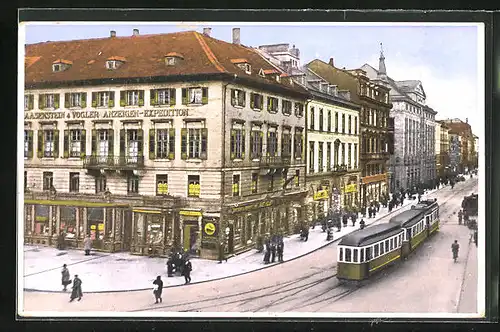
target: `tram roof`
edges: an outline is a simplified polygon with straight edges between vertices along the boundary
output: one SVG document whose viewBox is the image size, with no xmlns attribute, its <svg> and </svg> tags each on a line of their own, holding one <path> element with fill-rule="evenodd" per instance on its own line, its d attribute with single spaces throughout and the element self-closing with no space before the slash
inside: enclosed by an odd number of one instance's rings
<svg viewBox="0 0 500 332">
<path fill-rule="evenodd" d="M 412 226 L 412 225 L 420 220 L 425 212 L 425 210 L 420 209 L 412 207 L 411 209 L 400 213 L 393 217 L 389 220 L 389 223 L 397 224 L 398 226 L 403 227 Z"/>
<path fill-rule="evenodd" d="M 376 242 L 388 236 L 398 233 L 401 229 L 400 225 L 393 223 L 383 223 L 358 230 L 347 235 L 342 238 L 338 245 L 348 246 L 352 246 L 356 247 Z"/>
</svg>

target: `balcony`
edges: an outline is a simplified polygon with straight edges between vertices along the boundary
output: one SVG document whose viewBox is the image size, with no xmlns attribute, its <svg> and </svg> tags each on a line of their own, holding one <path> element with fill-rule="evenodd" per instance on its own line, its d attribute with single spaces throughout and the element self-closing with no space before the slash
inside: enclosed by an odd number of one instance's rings
<svg viewBox="0 0 500 332">
<path fill-rule="evenodd" d="M 291 156 L 262 156 L 259 161 L 259 165 L 260 167 L 279 168 L 289 167 L 291 164 Z"/>
<path fill-rule="evenodd" d="M 144 156 L 87 156 L 84 161 L 83 166 L 86 169 L 109 169 L 118 170 L 135 169 L 144 167 Z"/>
</svg>

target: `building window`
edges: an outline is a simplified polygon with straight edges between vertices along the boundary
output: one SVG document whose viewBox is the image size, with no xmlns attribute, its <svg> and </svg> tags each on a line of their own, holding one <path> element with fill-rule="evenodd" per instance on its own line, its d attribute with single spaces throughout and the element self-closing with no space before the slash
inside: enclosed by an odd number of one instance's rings
<svg viewBox="0 0 500 332">
<path fill-rule="evenodd" d="M 134 129 L 130 129 L 132 130 L 127 130 L 127 159 L 131 161 L 132 162 L 137 162 L 137 158 L 139 154 L 139 146 L 140 142 L 138 132 L 138 130 Z"/>
<path fill-rule="evenodd" d="M 314 130 L 315 126 L 314 127 L 315 117 L 315 113 L 314 115 L 315 110 L 314 107 L 311 107 L 310 110 L 310 127 L 309 125 L 310 130 Z"/>
<path fill-rule="evenodd" d="M 27 171 L 24 171 L 24 191 L 25 193 L 28 189 L 28 182 Z"/>
<path fill-rule="evenodd" d="M 324 142 L 318 142 L 318 172 L 323 172 L 324 165 L 323 160 L 323 148 Z"/>
<path fill-rule="evenodd" d="M 175 139 L 175 128 L 168 128 L 163 129 L 150 129 L 150 135 L 149 140 L 150 144 L 149 157 L 151 159 L 174 159 Z"/>
<path fill-rule="evenodd" d="M 314 141 L 310 141 L 309 144 L 309 173 L 314 173 L 314 163 L 315 157 L 314 159 L 315 152 L 314 154 L 315 143 Z"/>
<path fill-rule="evenodd" d="M 277 98 L 273 97 L 267 97 L 267 109 L 269 113 L 277 113 L 278 109 L 278 104 L 279 102 Z"/>
<path fill-rule="evenodd" d="M 351 157 L 352 153 L 351 148 L 352 150 L 352 144 L 350 143 L 348 143 L 348 161 L 347 165 L 350 170 L 352 166 L 351 163 Z"/>
<path fill-rule="evenodd" d="M 25 111 L 32 110 L 34 107 L 34 95 L 30 94 L 28 95 L 24 95 L 24 109 Z"/>
<path fill-rule="evenodd" d="M 300 170 L 296 170 L 295 179 L 295 186 L 298 187 L 299 187 L 300 183 Z"/>
<path fill-rule="evenodd" d="M 304 113 L 304 104 L 295 102 L 297 103 L 294 104 L 295 111 L 295 115 L 298 117 L 302 117 Z"/>
<path fill-rule="evenodd" d="M 339 130 L 338 126 L 339 128 L 339 123 L 338 112 L 335 112 L 335 132 L 337 133 L 339 132 L 338 128 Z"/>
<path fill-rule="evenodd" d="M 258 173 L 252 173 L 251 188 L 251 193 L 254 194 L 258 192 Z"/>
<path fill-rule="evenodd" d="M 157 196 L 161 196 L 168 195 L 168 175 L 166 174 L 157 174 L 156 177 L 156 194 Z"/>
<path fill-rule="evenodd" d="M 234 174 L 233 177 L 232 191 L 232 195 L 233 197 L 240 196 L 240 175 L 238 174 Z"/>
<path fill-rule="evenodd" d="M 268 131 L 267 146 L 267 155 L 270 156 L 276 156 L 277 154 L 277 143 L 278 139 L 277 138 L 277 133 L 275 128 L 274 130 L 270 131 Z"/>
<path fill-rule="evenodd" d="M 345 143 L 341 143 L 342 151 L 342 165 L 346 165 L 346 154 Z"/>
<path fill-rule="evenodd" d="M 263 136 L 263 132 L 260 130 L 253 130 L 252 129 L 250 138 L 251 140 L 251 159 L 256 159 L 261 157 L 262 156 Z"/>
<path fill-rule="evenodd" d="M 263 95 L 255 93 L 251 93 L 251 98 L 250 102 L 251 104 L 251 108 L 255 110 L 262 110 L 263 108 Z"/>
<path fill-rule="evenodd" d="M 27 158 L 32 158 L 33 152 L 33 131 L 31 130 L 24 130 L 24 157 Z"/>
<path fill-rule="evenodd" d="M 59 101 L 60 95 L 58 94 L 43 94 L 39 95 L 39 109 L 43 109 L 50 108 L 58 109 L 59 107 Z"/>
<path fill-rule="evenodd" d="M 129 175 L 127 178 L 127 193 L 130 194 L 137 194 L 139 191 L 139 177 L 135 175 Z"/>
<path fill-rule="evenodd" d="M 43 157 L 54 157 L 55 155 L 54 153 L 56 141 L 55 138 L 55 131 L 53 130 L 45 130 L 44 133 L 44 153 Z"/>
<path fill-rule="evenodd" d="M 106 68 L 110 70 L 116 69 L 120 66 L 121 62 L 120 61 L 112 60 L 107 60 L 106 63 Z"/>
<path fill-rule="evenodd" d="M 357 169 L 358 167 L 358 144 L 356 143 L 352 144 L 354 145 L 354 168 Z"/>
<path fill-rule="evenodd" d="M 241 124 L 233 124 L 234 127 L 231 129 L 230 148 L 230 155 L 231 159 L 244 159 L 245 155 L 245 131 Z"/>
<path fill-rule="evenodd" d="M 319 114 L 319 131 L 323 131 L 323 124 L 324 120 L 323 115 L 323 109 L 320 109 Z"/>
<path fill-rule="evenodd" d="M 208 88 L 206 87 L 197 87 L 193 88 L 183 88 L 182 91 L 182 104 L 184 105 L 188 105 L 190 104 L 195 105 L 199 105 L 208 104 Z"/>
<path fill-rule="evenodd" d="M 188 130 L 188 157 L 191 158 L 200 158 L 201 148 L 201 129 L 196 129 L 192 128 Z"/>
<path fill-rule="evenodd" d="M 76 107 L 81 108 L 85 108 L 86 106 L 86 99 L 87 95 L 86 93 L 82 93 L 76 92 L 78 93 L 66 93 L 65 96 L 65 108 L 74 108 Z"/>
<path fill-rule="evenodd" d="M 342 133 L 344 134 L 346 133 L 345 118 L 345 114 L 342 114 Z"/>
<path fill-rule="evenodd" d="M 95 193 L 97 194 L 102 193 L 106 191 L 106 176 L 102 175 L 101 176 L 97 176 L 95 179 Z"/>
<path fill-rule="evenodd" d="M 245 107 L 246 101 L 246 93 L 242 90 L 235 89 L 231 89 L 231 105 L 234 106 L 241 107 Z"/>
<path fill-rule="evenodd" d="M 114 107 L 114 91 L 103 91 L 99 92 L 93 92 L 92 95 L 92 107 Z"/>
<path fill-rule="evenodd" d="M 126 91 L 126 105 L 124 106 L 143 106 L 144 104 L 144 91 L 142 90 L 133 90 L 129 91 Z"/>
<path fill-rule="evenodd" d="M 348 134 L 351 134 L 351 123 L 352 125 L 351 120 L 351 115 L 349 115 L 348 118 Z"/>
<path fill-rule="evenodd" d="M 327 131 L 330 132 L 331 132 L 332 119 L 331 116 L 331 112 L 329 109 L 327 117 Z"/>
<path fill-rule="evenodd" d="M 43 190 L 50 190 L 53 186 L 53 172 L 43 172 Z"/>
<path fill-rule="evenodd" d="M 150 104 L 151 106 L 162 105 L 168 105 L 173 106 L 176 104 L 175 95 L 176 91 L 175 87 L 170 89 L 159 89 L 151 90 L 150 93 Z"/>
<path fill-rule="evenodd" d="M 282 132 L 282 150 L 281 155 L 285 157 L 290 157 L 291 155 L 291 135 L 289 130 L 287 130 Z"/>
<path fill-rule="evenodd" d="M 292 111 L 292 102 L 287 100 L 282 100 L 282 113 L 285 115 L 291 115 Z"/>
<path fill-rule="evenodd" d="M 69 153 L 71 157 L 79 157 L 81 156 L 82 138 L 82 134 L 81 130 L 77 129 L 75 130 L 70 130 L 69 133 L 69 145 L 70 143 L 69 149 Z"/>
<path fill-rule="evenodd" d="M 69 187 L 70 192 L 79 192 L 79 173 L 74 172 L 76 173 L 71 172 L 69 175 Z"/>
<path fill-rule="evenodd" d="M 327 143 L 326 161 L 326 165 L 327 171 L 328 173 L 331 169 L 331 142 L 327 142 L 326 145 Z"/>
<path fill-rule="evenodd" d="M 109 154 L 111 142 L 110 140 L 111 136 L 109 135 L 111 131 L 104 129 L 102 129 L 97 131 L 97 142 L 96 142 L 98 150 L 98 155 L 103 163 L 107 161 L 107 157 Z"/>
<path fill-rule="evenodd" d="M 200 177 L 197 175 L 188 175 L 188 197 L 200 197 Z"/>
<path fill-rule="evenodd" d="M 302 158 L 303 144 L 303 129 L 299 128 L 296 128 L 295 130 L 294 143 L 294 156 L 297 160 L 298 159 Z"/>
<path fill-rule="evenodd" d="M 357 117 L 354 117 L 354 134 L 357 135 L 358 135 L 358 126 L 357 121 L 358 121 Z"/>
</svg>

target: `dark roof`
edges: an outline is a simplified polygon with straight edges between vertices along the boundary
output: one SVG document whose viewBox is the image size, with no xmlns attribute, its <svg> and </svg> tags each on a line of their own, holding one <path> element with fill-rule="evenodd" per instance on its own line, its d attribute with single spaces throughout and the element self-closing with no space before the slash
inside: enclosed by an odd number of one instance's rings
<svg viewBox="0 0 500 332">
<path fill-rule="evenodd" d="M 421 209 L 426 210 L 433 209 L 438 206 L 437 200 L 431 199 L 433 200 L 428 199 L 430 200 L 421 200 L 418 204 L 414 205 L 414 208 L 417 209 Z"/>
<path fill-rule="evenodd" d="M 276 69 L 273 65 L 261 57 L 254 49 L 241 45 L 229 43 L 209 37 L 194 31 L 165 34 L 142 35 L 123 37 L 110 37 L 104 38 L 41 43 L 25 45 L 25 82 L 26 86 L 44 83 L 50 83 L 99 80 L 111 80 L 176 76 L 216 75 L 232 77 L 236 75 L 240 78 L 252 81 L 258 84 L 272 86 L 307 95 L 307 91 L 299 85 L 290 83 L 289 79 L 284 79 L 279 82 L 271 78 L 263 78 L 258 75 L 260 69 L 267 70 Z M 52 72 L 52 62 L 57 59 L 64 59 L 74 62 L 69 69 L 59 72 Z M 108 70 L 105 66 L 105 61 L 111 57 L 121 57 L 127 59 L 118 69 Z M 166 66 L 164 60 L 165 54 L 181 54 L 184 59 L 174 66 Z M 248 60 L 252 67 L 252 74 L 247 74 L 230 60 L 243 59 Z"/>
<path fill-rule="evenodd" d="M 379 224 L 355 231 L 347 235 L 342 238 L 338 245 L 350 246 L 354 246 L 354 247 L 367 245 L 371 243 L 374 243 L 384 238 L 398 233 L 401 229 L 400 225 L 393 223 L 382 223 L 384 224 Z"/>
<path fill-rule="evenodd" d="M 412 209 L 403 212 L 393 217 L 389 220 L 389 223 L 393 223 L 398 225 L 401 227 L 408 227 L 421 220 L 425 212 L 425 210 L 412 208 Z"/>
</svg>

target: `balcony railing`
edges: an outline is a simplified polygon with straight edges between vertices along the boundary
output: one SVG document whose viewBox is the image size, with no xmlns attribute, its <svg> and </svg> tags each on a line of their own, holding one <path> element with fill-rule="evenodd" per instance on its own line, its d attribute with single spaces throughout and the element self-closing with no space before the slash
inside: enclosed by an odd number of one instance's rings
<svg viewBox="0 0 500 332">
<path fill-rule="evenodd" d="M 264 156 L 260 158 L 259 166 L 264 167 L 280 167 L 289 166 L 291 163 L 291 156 Z"/>
<path fill-rule="evenodd" d="M 144 165 L 144 156 L 87 156 L 84 161 L 84 168 L 91 169 L 99 169 L 103 168 L 110 169 L 129 169 L 142 168 Z"/>
</svg>

